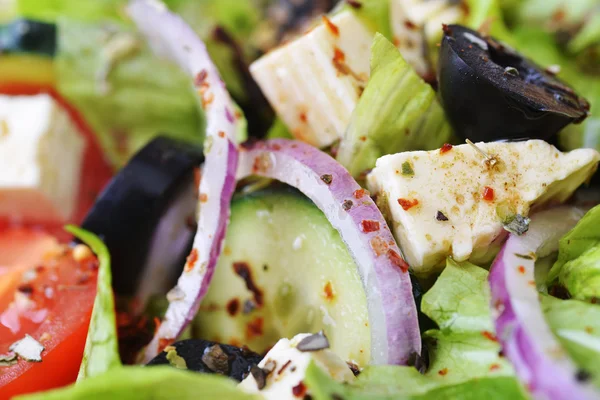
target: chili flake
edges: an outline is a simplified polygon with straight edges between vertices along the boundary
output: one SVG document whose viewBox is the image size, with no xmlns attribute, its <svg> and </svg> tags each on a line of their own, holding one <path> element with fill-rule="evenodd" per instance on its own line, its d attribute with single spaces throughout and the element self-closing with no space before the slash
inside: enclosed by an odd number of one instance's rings
<svg viewBox="0 0 600 400">
<path fill-rule="evenodd" d="M 391 249 L 387 250 L 387 255 L 390 262 L 395 266 L 400 268 L 402 272 L 406 273 L 408 271 L 409 267 L 409 266 L 406 262 L 395 250 Z"/>
<path fill-rule="evenodd" d="M 405 27 L 410 30 L 416 30 L 417 26 L 411 21 L 409 20 L 405 20 L 404 23 Z"/>
<path fill-rule="evenodd" d="M 346 0 L 346 3 L 352 7 L 356 9 L 358 9 L 362 7 L 362 5 L 359 1 L 355 0 Z"/>
<path fill-rule="evenodd" d="M 303 382 L 301 380 L 297 385 L 292 388 L 292 392 L 295 397 L 303 398 L 305 396 L 307 389 Z"/>
<path fill-rule="evenodd" d="M 406 211 L 415 206 L 419 204 L 418 200 L 416 199 L 408 199 L 400 198 L 398 199 L 397 200 L 398 204 L 402 206 L 402 208 Z"/>
<path fill-rule="evenodd" d="M 525 274 L 526 271 L 524 266 L 521 265 L 517 267 L 518 272 L 521 274 Z"/>
<path fill-rule="evenodd" d="M 483 199 L 486 201 L 493 201 L 494 199 L 494 190 L 491 188 L 487 186 L 484 187 L 483 195 Z"/>
<path fill-rule="evenodd" d="M 448 373 L 448 369 L 446 368 L 444 368 L 440 370 L 439 369 L 438 373 L 440 376 L 444 376 Z"/>
<path fill-rule="evenodd" d="M 185 272 L 190 272 L 193 268 L 198 259 L 198 252 L 196 248 L 193 248 L 187 258 L 185 268 Z"/>
<path fill-rule="evenodd" d="M 361 228 L 363 232 L 367 233 L 377 231 L 380 229 L 380 224 L 378 221 L 372 220 L 362 220 L 361 223 Z"/>
<path fill-rule="evenodd" d="M 331 33 L 335 36 L 339 36 L 339 29 L 326 15 L 322 15 L 322 20 L 325 25 Z"/>
<path fill-rule="evenodd" d="M 237 298 L 233 298 L 227 303 L 226 308 L 230 316 L 235 316 L 239 310 L 240 306 L 240 302 Z"/>
<path fill-rule="evenodd" d="M 453 147 L 451 144 L 447 143 L 445 143 L 440 149 L 440 154 L 444 154 L 450 151 Z"/>
<path fill-rule="evenodd" d="M 354 191 L 353 194 L 356 199 L 360 199 L 365 195 L 369 193 L 364 189 L 358 189 Z"/>
<path fill-rule="evenodd" d="M 206 79 L 208 74 L 206 70 L 204 69 L 203 68 L 196 76 L 194 82 L 195 86 L 198 86 L 196 87 L 203 85 Z"/>
<path fill-rule="evenodd" d="M 493 364 L 491 364 L 489 368 L 489 371 L 493 371 L 498 370 L 502 367 L 499 364 L 495 363 Z"/>
<path fill-rule="evenodd" d="M 497 338 L 496 337 L 492 332 L 488 331 L 482 331 L 481 333 L 483 337 L 484 337 L 489 340 L 496 342 L 497 342 Z"/>
</svg>

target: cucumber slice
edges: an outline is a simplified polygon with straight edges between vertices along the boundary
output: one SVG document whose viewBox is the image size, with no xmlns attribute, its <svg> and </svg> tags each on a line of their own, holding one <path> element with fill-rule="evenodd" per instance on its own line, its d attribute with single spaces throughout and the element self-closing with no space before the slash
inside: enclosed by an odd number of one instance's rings
<svg viewBox="0 0 600 400">
<path fill-rule="evenodd" d="M 255 352 L 265 352 L 282 337 L 290 338 L 299 333 L 324 330 L 334 352 L 344 360 L 363 366 L 369 363 L 371 339 L 365 291 L 354 262 L 339 235 L 319 209 L 309 200 L 291 189 L 268 189 L 236 199 L 232 205 L 232 213 L 223 251 L 219 260 L 211 286 L 202 304 L 194 326 L 194 336 L 209 340 L 236 345 L 246 345 Z M 249 272 L 250 278 L 243 279 L 242 275 Z"/>
</svg>

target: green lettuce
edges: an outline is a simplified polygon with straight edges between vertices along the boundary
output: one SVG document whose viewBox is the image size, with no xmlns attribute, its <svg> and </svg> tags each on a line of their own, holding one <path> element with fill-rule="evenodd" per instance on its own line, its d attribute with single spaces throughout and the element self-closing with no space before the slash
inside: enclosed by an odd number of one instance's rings
<svg viewBox="0 0 600 400">
<path fill-rule="evenodd" d="M 89 399 L 106 400 L 118 399 L 127 400 L 169 400 L 173 399 L 186 400 L 206 399 L 211 400 L 258 400 L 260 397 L 244 393 L 236 387 L 236 382 L 220 375 L 201 374 L 182 370 L 167 366 L 156 366 L 154 367 L 123 367 L 111 370 L 100 376 L 92 377 L 76 385 L 47 392 L 19 397 L 16 399 L 29 400 L 85 400 Z"/>
<path fill-rule="evenodd" d="M 372 32 L 377 32 L 383 35 L 389 40 L 393 40 L 393 36 L 390 21 L 390 0 L 361 0 L 361 6 L 357 8 L 350 6 L 346 1 L 340 1 L 334 12 L 338 12 L 344 10 L 351 10 Z"/>
<path fill-rule="evenodd" d="M 562 345 L 580 368 L 591 374 L 593 380 L 596 386 L 600 386 L 600 343 L 600 307 L 595 305 L 576 300 L 562 300 L 547 296 L 541 296 L 541 302 L 546 318 L 554 333 Z"/>
<path fill-rule="evenodd" d="M 364 171 L 374 167 L 376 160 L 383 155 L 412 150 L 427 150 L 437 148 L 451 140 L 451 130 L 446 120 L 442 109 L 432 88 L 420 78 L 402 57 L 397 49 L 382 34 L 376 34 L 371 49 L 371 75 L 366 87 L 354 111 L 349 125 L 341 142 L 337 157 L 339 162 L 345 166 L 353 176 L 360 177 Z"/>
<path fill-rule="evenodd" d="M 507 360 L 499 356 L 500 346 L 494 339 L 494 327 L 489 308 L 490 296 L 487 271 L 468 262 L 458 263 L 448 258 L 446 267 L 434 285 L 424 296 L 421 303 L 421 310 L 436 323 L 439 329 L 431 329 L 423 334 L 424 344 L 430 361 L 428 370 L 422 375 L 415 368 L 392 366 L 369 366 L 358 376 L 357 380 L 349 385 L 341 385 L 332 381 L 317 368 L 310 367 L 306 381 L 315 399 L 330 399 L 332 394 L 339 394 L 345 399 L 455 399 L 459 400 L 489 398 L 496 399 L 506 398 L 523 399 L 527 398 Z"/>
<path fill-rule="evenodd" d="M 112 278 L 109 251 L 103 242 L 95 235 L 82 229 L 69 225 L 66 230 L 88 245 L 96 255 L 99 261 L 97 291 L 95 299 L 82 362 L 77 380 L 80 381 L 87 378 L 97 376 L 122 365 L 118 350 L 115 306 L 112 288 Z"/>
<path fill-rule="evenodd" d="M 120 167 L 139 149 L 159 133 L 199 144 L 203 143 L 203 116 L 188 77 L 175 66 L 154 56 L 141 38 L 122 25 L 114 24 L 90 24 L 62 18 L 58 21 L 59 33 L 59 50 L 55 60 L 56 71 L 59 91 L 80 110 L 95 132 L 104 152 L 115 166 Z"/>
</svg>

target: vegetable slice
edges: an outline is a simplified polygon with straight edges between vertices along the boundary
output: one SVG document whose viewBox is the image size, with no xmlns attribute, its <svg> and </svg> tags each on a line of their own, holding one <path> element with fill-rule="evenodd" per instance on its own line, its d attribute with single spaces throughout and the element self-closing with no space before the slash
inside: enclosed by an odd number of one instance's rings
<svg viewBox="0 0 600 400">
<path fill-rule="evenodd" d="M 77 379 L 79 381 L 88 377 L 100 375 L 112 368 L 121 364 L 118 348 L 114 298 L 112 293 L 111 278 L 110 256 L 107 248 L 101 240 L 93 234 L 82 229 L 73 226 L 69 226 L 65 229 L 89 245 L 98 258 L 99 264 L 96 299 L 95 299 L 82 362 Z"/>
<path fill-rule="evenodd" d="M 558 239 L 574 226 L 582 214 L 577 208 L 558 208 L 540 213 L 533 217 L 529 230 L 525 235 L 519 236 L 511 235 L 492 266 L 489 278 L 492 297 L 491 306 L 495 321 L 497 336 L 506 357 L 512 362 L 517 374 L 536 398 L 568 399 L 572 398 L 585 399 L 598 398 L 599 394 L 588 383 L 580 382 L 577 378 L 579 372 L 553 335 L 546 321 L 539 301 L 534 279 L 534 265 L 537 257 L 543 257 L 557 250 Z"/>
<path fill-rule="evenodd" d="M 381 213 L 366 191 L 360 187 L 345 169 L 328 155 L 305 143 L 283 139 L 275 139 L 249 145 L 241 154 L 238 178 L 256 175 L 279 180 L 297 188 L 312 200 L 323 212 L 342 237 L 357 265 L 367 296 L 371 330 L 372 362 L 376 364 L 406 364 L 415 353 L 420 354 L 421 345 L 417 314 L 412 292 L 408 268 Z"/>
<path fill-rule="evenodd" d="M 145 362 L 149 361 L 178 336 L 193 318 L 207 289 L 220 253 L 230 212 L 229 206 L 235 187 L 235 173 L 238 162 L 238 154 L 235 143 L 236 130 L 235 106 L 207 52 L 204 44 L 181 18 L 169 12 L 163 4 L 156 1 L 134 0 L 129 7 L 129 13 L 142 32 L 149 40 L 154 50 L 174 61 L 191 76 L 201 98 L 207 119 L 207 125 L 205 149 L 205 171 L 210 171 L 201 181 L 199 191 L 201 205 L 198 218 L 198 230 L 195 237 L 192 251 L 177 285 L 172 291 L 175 296 L 170 296 L 170 303 L 164 320 L 145 353 Z"/>
</svg>

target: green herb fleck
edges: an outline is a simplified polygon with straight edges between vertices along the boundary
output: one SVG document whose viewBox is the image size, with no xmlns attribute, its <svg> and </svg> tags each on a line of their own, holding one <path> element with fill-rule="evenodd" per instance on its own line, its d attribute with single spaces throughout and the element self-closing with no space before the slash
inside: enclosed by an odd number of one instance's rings
<svg viewBox="0 0 600 400">
<path fill-rule="evenodd" d="M 185 359 L 179 355 L 178 356 L 177 350 L 173 348 L 168 351 L 166 357 L 169 362 L 170 365 L 178 369 L 187 369 L 187 365 Z"/>
<path fill-rule="evenodd" d="M 414 171 L 410 163 L 411 162 L 405 161 L 402 165 L 402 175 L 409 176 L 414 176 Z"/>
</svg>

